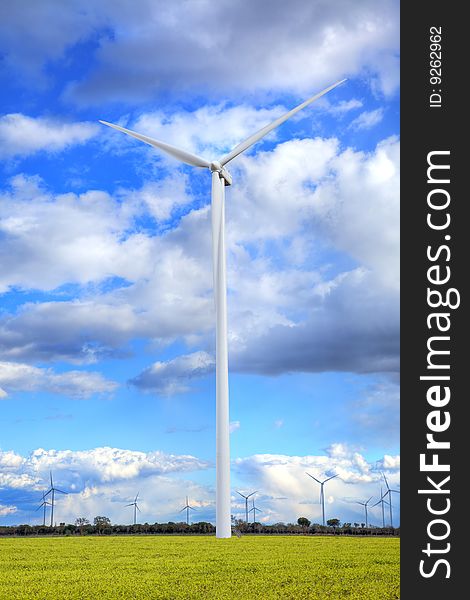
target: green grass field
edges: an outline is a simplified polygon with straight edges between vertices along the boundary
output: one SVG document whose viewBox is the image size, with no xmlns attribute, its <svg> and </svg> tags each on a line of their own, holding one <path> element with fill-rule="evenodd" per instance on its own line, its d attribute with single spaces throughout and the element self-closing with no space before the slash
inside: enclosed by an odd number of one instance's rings
<svg viewBox="0 0 470 600">
<path fill-rule="evenodd" d="M 213 537 L 125 536 L 121 537 L 34 538 L 0 539 L 0 599 L 101 599 L 196 599 L 200 598 L 236 600 L 245 599 L 323 599 L 386 600 L 399 598 L 399 540 L 388 538 L 261 536 L 218 540 Z"/>
</svg>

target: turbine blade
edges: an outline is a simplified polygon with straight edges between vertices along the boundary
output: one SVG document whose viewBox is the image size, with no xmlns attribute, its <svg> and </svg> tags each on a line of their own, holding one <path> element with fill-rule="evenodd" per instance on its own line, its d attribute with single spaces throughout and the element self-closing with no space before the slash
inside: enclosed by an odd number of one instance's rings
<svg viewBox="0 0 470 600">
<path fill-rule="evenodd" d="M 225 213 L 224 209 L 225 199 L 225 189 L 224 182 L 220 177 L 218 172 L 212 171 L 211 194 L 211 220 L 212 242 L 213 283 L 216 321 L 216 330 L 218 338 L 217 345 L 223 340 L 226 327 L 225 312 L 226 314 L 226 261 L 225 238 Z M 222 350 L 216 350 L 217 357 L 217 361 L 222 361 L 223 357 Z M 225 448 L 225 438 L 217 438 L 223 440 L 222 447 Z"/>
<path fill-rule="evenodd" d="M 134 506 L 134 505 L 132 502 L 131 504 L 125 505 L 125 507 Z"/>
<path fill-rule="evenodd" d="M 382 502 L 382 500 L 380 500 L 373 505 L 370 507 L 374 507 L 376 506 Z"/>
<path fill-rule="evenodd" d="M 52 471 L 50 471 L 50 475 L 51 489 L 53 488 L 53 482 L 52 475 Z"/>
<path fill-rule="evenodd" d="M 246 499 L 247 498 L 249 497 L 247 496 L 246 496 L 241 493 L 237 491 L 238 494 L 242 497 Z"/>
<path fill-rule="evenodd" d="M 308 473 L 306 473 L 306 474 L 317 482 L 321 485 L 321 482 L 315 477 Z"/>
<path fill-rule="evenodd" d="M 328 87 L 305 101 L 293 109 L 283 115 L 270 124 L 264 127 L 239 144 L 226 155 L 221 158 L 219 162 L 223 166 L 257 142 L 292 116 L 325 94 L 344 82 L 347 79 L 343 79 Z"/>
<path fill-rule="evenodd" d="M 383 477 L 388 491 L 390 491 L 390 490 L 387 479 L 384 473 L 382 473 L 382 475 Z"/>
<path fill-rule="evenodd" d="M 140 508 L 136 505 L 137 510 L 140 512 L 141 512 Z"/>
<path fill-rule="evenodd" d="M 246 497 L 248 498 L 258 492 L 256 491 L 255 491 L 251 493 Z"/>
<path fill-rule="evenodd" d="M 180 512 L 184 512 L 182 511 L 186 510 L 187 507 L 184 507 L 184 508 L 179 511 Z"/>
<path fill-rule="evenodd" d="M 322 483 L 325 483 L 330 480 L 336 477 L 338 477 L 338 474 L 336 474 L 330 477 L 323 481 L 325 482 Z"/>
<path fill-rule="evenodd" d="M 196 155 L 177 148 L 167 143 L 156 140 L 152 138 L 135 132 L 117 125 L 101 120 L 98 122 L 122 132 L 143 142 L 160 149 L 180 161 L 195 167 L 205 167 L 209 168 L 211 163 L 205 159 Z"/>
<path fill-rule="evenodd" d="M 55 488 L 55 491 L 60 493 L 68 495 L 68 493 L 57 488 Z"/>
</svg>

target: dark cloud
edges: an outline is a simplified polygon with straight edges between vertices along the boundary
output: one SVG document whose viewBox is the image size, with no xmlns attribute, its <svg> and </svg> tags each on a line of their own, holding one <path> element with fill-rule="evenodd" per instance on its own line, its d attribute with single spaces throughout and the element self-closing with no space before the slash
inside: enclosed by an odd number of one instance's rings
<svg viewBox="0 0 470 600">
<path fill-rule="evenodd" d="M 96 46 L 92 70 L 81 80 L 69 85 L 66 96 L 80 103 L 100 103 L 104 101 L 137 101 L 154 96 L 160 91 L 192 89 L 202 92 L 246 91 L 275 89 L 306 90 L 339 79 L 346 74 L 357 74 L 367 70 L 379 79 L 381 88 L 389 93 L 398 83 L 398 65 L 396 59 L 398 44 L 398 3 L 393 0 L 364 0 L 358 3 L 350 0 L 318 0 L 314 2 L 274 0 L 257 2 L 224 0 L 206 3 L 186 1 L 172 3 L 165 0 L 111 1 L 71 0 L 65 7 L 53 0 L 32 4 L 23 0 L 4 7 L 0 19 L 1 48 L 6 66 L 37 76 L 48 62 L 64 57 L 68 49 L 81 42 L 92 41 Z"/>
<path fill-rule="evenodd" d="M 308 320 L 297 325 L 276 325 L 260 336 L 249 340 L 246 347 L 232 354 L 231 367 L 238 371 L 276 375 L 287 372 L 349 371 L 358 373 L 395 372 L 399 371 L 399 314 L 397 293 L 386 295 L 374 293 L 372 289 L 373 283 L 367 273 L 359 271 L 351 274 L 322 301 L 317 298 L 317 305 Z"/>
<path fill-rule="evenodd" d="M 162 395 L 172 395 L 189 391 L 189 381 L 191 380 L 213 372 L 215 364 L 212 356 L 202 350 L 188 355 L 179 356 L 171 360 L 164 362 L 157 362 L 150 366 L 129 382 L 131 384 L 144 391 L 150 391 Z"/>
</svg>

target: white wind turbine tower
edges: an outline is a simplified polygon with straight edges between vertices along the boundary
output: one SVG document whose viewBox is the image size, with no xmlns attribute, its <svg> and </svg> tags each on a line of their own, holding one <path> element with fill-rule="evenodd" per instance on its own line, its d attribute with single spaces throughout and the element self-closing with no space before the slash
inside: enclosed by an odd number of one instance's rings
<svg viewBox="0 0 470 600">
<path fill-rule="evenodd" d="M 388 492 L 387 491 L 384 495 L 383 493 L 382 486 L 380 489 L 380 500 L 373 505 L 371 506 L 373 507 L 377 506 L 381 503 L 382 519 L 382 527 L 385 528 L 385 517 L 384 504 L 388 504 L 385 498 L 387 496 Z"/>
<path fill-rule="evenodd" d="M 322 523 L 324 527 L 325 525 L 325 516 L 324 495 L 324 487 L 325 483 L 334 478 L 338 477 L 340 475 L 336 474 L 322 481 L 318 480 L 317 478 L 312 475 L 308 473 L 306 473 L 306 474 L 318 483 L 319 483 L 321 487 L 320 492 L 320 501 L 322 509 Z"/>
<path fill-rule="evenodd" d="M 357 501 L 357 503 L 365 507 L 365 521 L 366 529 L 368 526 L 368 512 L 367 508 L 369 504 L 373 497 L 371 497 L 365 502 Z"/>
<path fill-rule="evenodd" d="M 163 151 L 182 162 L 190 165 L 209 169 L 212 174 L 212 195 L 211 204 L 212 226 L 212 249 L 214 290 L 216 317 L 216 537 L 221 538 L 231 537 L 230 474 L 228 370 L 226 287 L 225 242 L 225 196 L 224 187 L 232 185 L 232 178 L 226 168 L 228 163 L 298 112 L 346 80 L 346 78 L 331 85 L 263 128 L 236 146 L 227 154 L 218 160 L 211 161 L 163 142 L 104 121 L 99 122 L 131 136 Z"/>
<path fill-rule="evenodd" d="M 125 505 L 126 507 L 133 506 L 134 508 L 133 512 L 134 516 L 134 519 L 133 524 L 136 525 L 136 513 L 137 509 L 140 513 L 141 512 L 139 507 L 138 506 L 137 500 L 140 492 L 138 492 L 133 502 L 129 503 L 130 504 Z"/>
<path fill-rule="evenodd" d="M 388 495 L 389 497 L 389 505 L 390 521 L 390 525 L 393 529 L 393 522 L 392 497 L 392 493 L 400 493 L 400 491 L 395 489 L 391 489 L 389 486 L 388 481 L 384 473 L 382 471 L 382 475 L 384 479 L 387 488 L 387 492 L 384 495 L 384 497 Z"/>
</svg>

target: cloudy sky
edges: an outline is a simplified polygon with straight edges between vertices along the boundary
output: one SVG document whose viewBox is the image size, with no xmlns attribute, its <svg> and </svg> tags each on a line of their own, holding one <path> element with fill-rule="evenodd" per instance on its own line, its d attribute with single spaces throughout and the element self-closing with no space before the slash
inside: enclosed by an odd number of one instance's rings
<svg viewBox="0 0 470 600">
<path fill-rule="evenodd" d="M 299 114 L 229 166 L 235 183 L 227 191 L 226 211 L 233 515 L 243 516 L 243 504 L 235 491 L 256 491 L 263 522 L 292 521 L 303 515 L 320 522 L 319 488 L 304 472 L 321 478 L 339 474 L 326 488 L 327 516 L 351 522 L 364 520 L 359 500 L 379 496 L 383 469 L 395 489 L 399 484 L 399 288 L 399 57 L 398 2 L 385 0 L 202 1 L 125 0 L 20 1 L 0 5 L 0 187 L 0 523 L 37 523 L 42 515 L 35 511 L 52 470 L 57 486 L 69 493 L 57 501 L 56 520 L 72 522 L 79 516 L 108 515 L 113 522 L 130 522 L 133 514 L 124 506 L 140 491 L 141 522 L 177 520 L 186 495 L 197 509 L 196 520 L 214 520 L 215 444 L 214 315 L 212 291 L 209 172 L 190 168 L 97 122 L 103 118 L 213 159 L 321 89 L 347 76 L 348 81 Z M 398 495 L 394 495 L 394 523 L 399 521 Z M 371 512 L 371 522 L 381 523 L 378 507 Z"/>
</svg>

